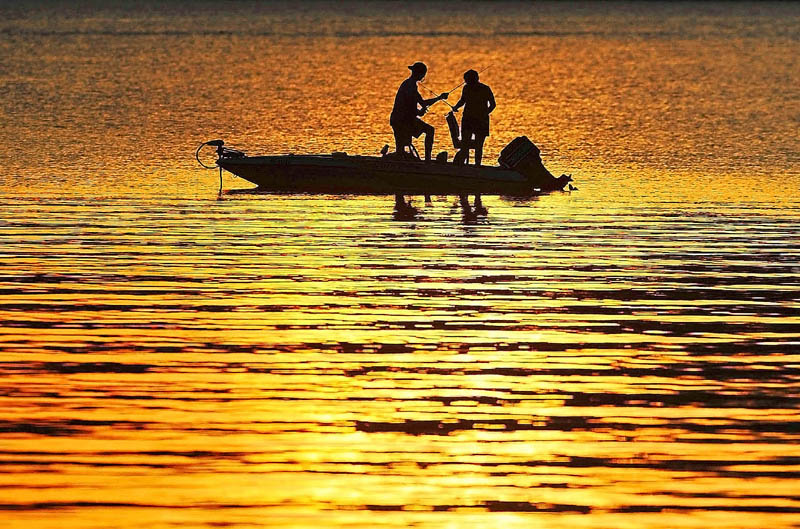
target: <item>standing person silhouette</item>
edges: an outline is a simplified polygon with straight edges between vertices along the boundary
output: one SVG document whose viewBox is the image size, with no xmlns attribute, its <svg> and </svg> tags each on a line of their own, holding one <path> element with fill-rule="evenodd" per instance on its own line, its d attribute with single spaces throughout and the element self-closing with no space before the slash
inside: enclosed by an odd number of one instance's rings
<svg viewBox="0 0 800 529">
<path fill-rule="evenodd" d="M 417 62 L 408 67 L 411 71 L 410 75 L 400 86 L 396 95 L 392 112 L 390 118 L 390 124 L 394 132 L 396 148 L 395 153 L 402 153 L 407 145 L 411 145 L 412 137 L 417 137 L 425 133 L 425 160 L 430 162 L 434 139 L 434 128 L 420 119 L 426 112 L 428 106 L 442 99 L 446 99 L 449 94 L 445 93 L 430 99 L 424 99 L 420 96 L 417 85 L 425 76 L 427 72 L 427 66 L 421 62 Z"/>
<path fill-rule="evenodd" d="M 465 82 L 460 99 L 452 109 L 457 111 L 461 106 L 465 106 L 461 126 L 461 137 L 463 148 L 467 155 L 470 148 L 474 149 L 475 166 L 481 166 L 484 141 L 489 135 L 490 120 L 489 115 L 496 107 L 494 96 L 490 88 L 486 85 L 479 82 L 479 73 L 471 69 L 464 73 L 463 77 Z"/>
</svg>

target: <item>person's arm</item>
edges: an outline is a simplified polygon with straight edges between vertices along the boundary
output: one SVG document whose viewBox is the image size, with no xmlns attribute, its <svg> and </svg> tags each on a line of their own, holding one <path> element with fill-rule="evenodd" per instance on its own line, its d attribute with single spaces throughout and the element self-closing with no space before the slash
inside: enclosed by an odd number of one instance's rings
<svg viewBox="0 0 800 529">
<path fill-rule="evenodd" d="M 494 96 L 490 88 L 489 91 L 489 101 L 488 112 L 486 113 L 490 114 L 496 107 L 496 104 Z"/>
<path fill-rule="evenodd" d="M 416 116 L 424 116 L 427 111 L 427 107 L 426 102 L 421 96 L 418 89 L 415 87 L 414 95 L 415 105 L 418 107 L 416 111 Z"/>
<path fill-rule="evenodd" d="M 461 96 L 459 100 L 454 106 L 452 110 L 453 110 L 454 113 L 456 111 L 465 104 L 464 93 L 463 89 L 462 92 Z"/>
<path fill-rule="evenodd" d="M 443 93 L 439 95 L 439 96 L 425 100 L 420 97 L 420 104 L 424 107 L 429 106 L 436 102 L 440 100 L 446 100 L 449 95 L 449 93 Z"/>
<path fill-rule="evenodd" d="M 423 99 L 418 90 L 417 89 L 415 95 L 417 104 L 418 104 L 424 108 L 427 107 L 440 100 L 445 99 L 449 96 L 448 92 L 443 93 L 436 97 L 428 99 Z"/>
<path fill-rule="evenodd" d="M 416 104 L 420 105 L 421 106 L 426 106 L 425 101 L 420 94 L 418 89 L 415 87 L 414 97 Z"/>
</svg>

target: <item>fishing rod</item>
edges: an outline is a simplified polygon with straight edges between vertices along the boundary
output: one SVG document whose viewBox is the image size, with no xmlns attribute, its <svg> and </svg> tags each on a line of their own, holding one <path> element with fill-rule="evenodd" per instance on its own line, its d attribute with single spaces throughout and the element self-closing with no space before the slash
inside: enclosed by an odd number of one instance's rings
<svg viewBox="0 0 800 529">
<path fill-rule="evenodd" d="M 419 82 L 419 86 L 421 86 L 430 93 L 436 96 L 441 95 L 436 93 L 425 85 Z M 455 108 L 445 99 L 439 99 L 439 101 L 443 101 L 455 112 Z M 437 101 L 428 106 L 433 106 Z M 451 91 L 448 91 L 447 93 L 449 97 L 449 95 Z"/>
</svg>

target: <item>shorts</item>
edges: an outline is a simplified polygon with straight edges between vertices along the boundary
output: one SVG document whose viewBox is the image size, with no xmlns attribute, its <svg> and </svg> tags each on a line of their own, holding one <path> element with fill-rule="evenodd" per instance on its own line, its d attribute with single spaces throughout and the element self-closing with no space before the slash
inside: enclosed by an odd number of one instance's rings
<svg viewBox="0 0 800 529">
<path fill-rule="evenodd" d="M 413 121 L 405 123 L 390 123 L 393 129 L 396 142 L 399 145 L 411 145 L 412 137 L 417 138 L 430 126 L 419 118 L 414 118 Z"/>
<path fill-rule="evenodd" d="M 472 139 L 473 134 L 477 137 L 489 137 L 489 116 L 481 117 L 465 116 L 462 118 L 461 131 L 461 135 L 462 139 Z"/>
</svg>

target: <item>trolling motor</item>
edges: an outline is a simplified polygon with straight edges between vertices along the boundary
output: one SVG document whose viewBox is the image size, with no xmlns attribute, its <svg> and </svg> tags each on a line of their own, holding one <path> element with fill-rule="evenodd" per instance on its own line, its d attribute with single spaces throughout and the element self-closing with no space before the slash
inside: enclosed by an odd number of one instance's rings
<svg viewBox="0 0 800 529">
<path fill-rule="evenodd" d="M 244 157 L 245 153 L 242 151 L 230 148 L 224 146 L 224 141 L 220 139 L 208 141 L 200 144 L 196 151 L 196 159 L 201 166 L 208 169 L 214 169 L 214 167 L 206 166 L 199 158 L 199 153 L 203 147 L 208 146 L 216 147 L 216 152 L 218 156 L 218 159 L 239 158 Z"/>
<path fill-rule="evenodd" d="M 222 159 L 241 158 L 245 156 L 245 152 L 224 146 L 224 141 L 220 139 L 217 139 L 201 143 L 197 149 L 195 155 L 198 162 L 203 168 L 210 169 L 215 169 L 215 167 L 209 166 L 202 162 L 199 157 L 199 152 L 206 146 L 216 147 L 217 162 Z M 223 168 L 217 164 L 219 168 L 219 175 L 220 181 L 219 196 L 222 197 L 222 176 Z"/>
</svg>

